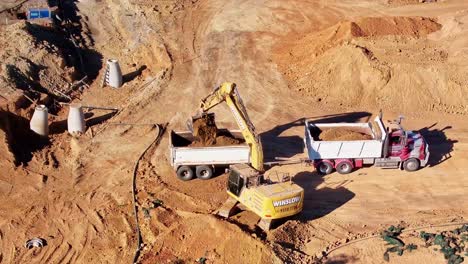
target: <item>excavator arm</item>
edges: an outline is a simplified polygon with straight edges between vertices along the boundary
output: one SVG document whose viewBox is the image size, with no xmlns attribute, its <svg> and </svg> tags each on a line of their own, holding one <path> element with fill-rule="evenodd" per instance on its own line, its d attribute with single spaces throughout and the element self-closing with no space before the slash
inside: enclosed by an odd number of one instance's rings
<svg viewBox="0 0 468 264">
<path fill-rule="evenodd" d="M 254 126 L 250 120 L 245 107 L 236 88 L 236 84 L 227 82 L 216 88 L 213 92 L 203 99 L 201 100 L 200 107 L 202 112 L 205 113 L 222 102 L 226 103 L 231 111 L 240 130 L 246 142 L 251 147 L 251 164 L 253 168 L 261 172 L 264 172 L 264 164 L 262 144 L 258 135 L 256 134 Z"/>
</svg>

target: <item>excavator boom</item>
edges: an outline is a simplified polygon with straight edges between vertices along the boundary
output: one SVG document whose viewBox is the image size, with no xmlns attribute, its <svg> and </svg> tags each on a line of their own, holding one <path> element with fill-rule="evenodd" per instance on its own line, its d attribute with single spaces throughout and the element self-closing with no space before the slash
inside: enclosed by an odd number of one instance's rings
<svg viewBox="0 0 468 264">
<path fill-rule="evenodd" d="M 219 86 L 209 95 L 201 100 L 200 107 L 201 111 L 205 113 L 222 102 L 226 103 L 231 111 L 240 130 L 246 142 L 251 147 L 251 163 L 252 167 L 260 172 L 264 171 L 263 161 L 264 163 L 262 145 L 259 136 L 255 133 L 255 128 L 250 119 L 236 87 L 236 84 L 227 82 Z"/>
</svg>

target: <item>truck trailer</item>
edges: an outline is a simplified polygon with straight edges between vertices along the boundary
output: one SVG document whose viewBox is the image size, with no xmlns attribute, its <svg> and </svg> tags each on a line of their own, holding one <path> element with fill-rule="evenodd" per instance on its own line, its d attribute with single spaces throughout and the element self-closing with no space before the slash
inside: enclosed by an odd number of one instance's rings
<svg viewBox="0 0 468 264">
<path fill-rule="evenodd" d="M 363 123 L 316 123 L 309 121 L 305 121 L 305 134 L 304 141 L 309 163 L 313 165 L 320 174 L 330 174 L 334 169 L 341 174 L 346 174 L 367 164 L 372 164 L 378 167 L 403 169 L 407 171 L 415 171 L 427 165 L 429 157 L 429 146 L 421 134 L 417 132 L 404 130 L 401 124 L 401 119 L 395 122 L 396 127 L 392 128 L 385 128 L 381 113 L 373 122 Z M 368 135 L 370 140 L 363 140 L 323 141 L 319 139 L 320 133 L 326 129 L 344 129 Z"/>
<path fill-rule="evenodd" d="M 200 179 L 206 180 L 211 178 L 214 172 L 216 167 L 227 167 L 234 164 L 250 164 L 250 147 L 244 141 L 242 134 L 239 130 L 235 130 L 219 129 L 220 134 L 227 134 L 243 143 L 237 145 L 219 146 L 191 146 L 195 139 L 191 131 L 184 131 L 180 132 L 170 131 L 170 140 L 169 144 L 170 160 L 171 165 L 175 170 L 179 179 L 186 181 L 191 180 L 195 175 Z"/>
</svg>

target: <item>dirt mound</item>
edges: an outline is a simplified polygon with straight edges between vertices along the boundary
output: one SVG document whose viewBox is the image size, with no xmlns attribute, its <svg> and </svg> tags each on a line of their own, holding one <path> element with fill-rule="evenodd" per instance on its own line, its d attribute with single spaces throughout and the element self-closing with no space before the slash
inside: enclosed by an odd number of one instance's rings
<svg viewBox="0 0 468 264">
<path fill-rule="evenodd" d="M 329 129 L 324 129 L 319 136 L 320 140 L 327 141 L 342 141 L 361 140 L 371 140 L 372 138 L 370 135 L 351 130 L 347 129 L 337 128 L 331 128 Z"/>
<path fill-rule="evenodd" d="M 448 52 L 424 38 L 427 34 L 439 29 L 440 25 L 431 19 L 418 17 L 391 17 L 389 18 L 363 18 L 353 22 L 344 22 L 314 34 L 309 35 L 298 41 L 278 48 L 275 58 L 281 71 L 288 81 L 290 88 L 315 98 L 317 102 L 334 106 L 355 107 L 367 107 L 403 111 L 445 111 L 451 113 L 467 113 L 465 88 L 468 84 L 468 80 L 463 73 L 465 66 L 458 66 L 448 62 Z"/>
<path fill-rule="evenodd" d="M 356 38 L 363 37 L 379 37 L 392 35 L 395 36 L 420 37 L 425 36 L 440 29 L 441 25 L 431 18 L 419 17 L 365 17 L 352 21 L 344 21 L 318 32 L 307 35 L 301 39 L 293 43 L 288 43 L 284 46 L 279 46 L 278 51 L 278 56 L 292 56 L 296 58 L 306 58 L 320 55 L 329 49 Z"/>
<path fill-rule="evenodd" d="M 55 91 L 64 91 L 69 88 L 69 84 L 79 76 L 73 65 L 75 62 L 72 56 L 68 56 L 64 39 L 60 32 L 22 21 L 1 28 L 0 33 L 0 91 L 3 97 L 10 102 L 14 102 L 18 98 L 15 94 L 18 90 L 28 95 L 33 98 L 39 98 L 42 94 L 61 95 Z"/>
<path fill-rule="evenodd" d="M 345 28 L 349 28 L 353 37 L 370 37 L 392 35 L 396 35 L 416 37 L 426 36 L 428 34 L 436 31 L 440 29 L 441 25 L 431 18 L 419 17 L 365 17 L 353 22 L 345 22 Z"/>
<path fill-rule="evenodd" d="M 158 235 L 154 246 L 154 250 L 150 250 L 142 259 L 142 263 L 232 263 L 282 263 L 274 254 L 272 250 L 258 240 L 245 233 L 238 227 L 225 221 L 220 220 L 211 215 L 199 215 L 196 217 L 184 219 L 178 223 L 174 223 L 166 232 Z"/>
</svg>

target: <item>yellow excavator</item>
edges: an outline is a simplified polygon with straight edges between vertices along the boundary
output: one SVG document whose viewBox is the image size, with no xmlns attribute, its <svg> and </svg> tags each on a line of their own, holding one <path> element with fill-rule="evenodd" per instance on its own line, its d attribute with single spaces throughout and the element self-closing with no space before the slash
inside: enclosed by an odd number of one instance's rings
<svg viewBox="0 0 468 264">
<path fill-rule="evenodd" d="M 273 180 L 264 176 L 264 162 L 262 144 L 248 115 L 235 84 L 226 82 L 219 86 L 210 94 L 201 101 L 199 112 L 197 116 L 192 117 L 192 124 L 199 118 L 208 115 L 208 111 L 219 104 L 225 102 L 231 111 L 242 134 L 251 151 L 250 166 L 247 164 L 236 164 L 230 166 L 227 188 L 227 192 L 230 197 L 218 212 L 219 215 L 227 218 L 233 213 L 234 209 L 238 203 L 243 205 L 256 214 L 260 216 L 261 220 L 258 225 L 261 229 L 269 230 L 272 220 L 278 219 L 294 215 L 302 211 L 303 205 L 304 192 L 303 188 L 292 182 L 289 177 L 277 177 Z"/>
</svg>

